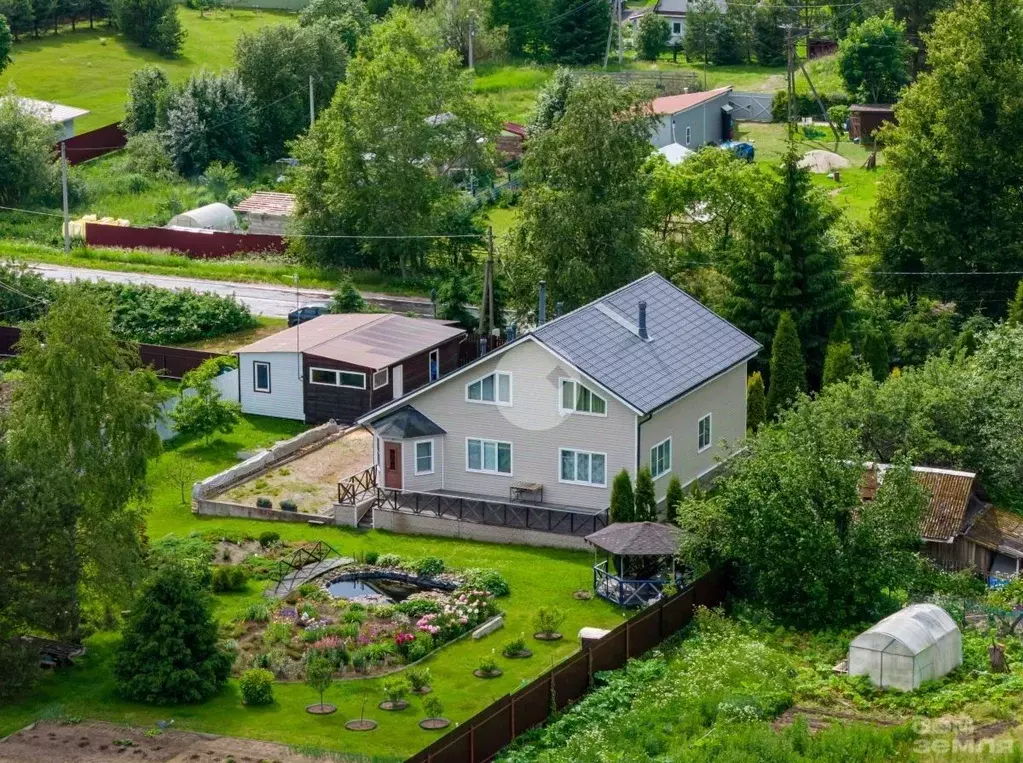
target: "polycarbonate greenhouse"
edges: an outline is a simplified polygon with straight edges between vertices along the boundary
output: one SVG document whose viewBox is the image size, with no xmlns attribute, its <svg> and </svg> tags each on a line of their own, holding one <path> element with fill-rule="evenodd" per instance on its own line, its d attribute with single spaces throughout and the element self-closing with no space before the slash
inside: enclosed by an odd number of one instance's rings
<svg viewBox="0 0 1023 763">
<path fill-rule="evenodd" d="M 187 228 L 211 230 L 230 232 L 237 229 L 237 219 L 233 210 L 225 204 L 216 202 L 175 215 L 170 221 L 167 227 Z"/>
<path fill-rule="evenodd" d="M 913 604 L 882 620 L 855 638 L 850 644 L 848 666 L 850 675 L 867 675 L 876 686 L 907 690 L 917 689 L 924 681 L 940 678 L 962 663 L 962 638 L 958 626 L 945 610 L 933 604 Z"/>
</svg>

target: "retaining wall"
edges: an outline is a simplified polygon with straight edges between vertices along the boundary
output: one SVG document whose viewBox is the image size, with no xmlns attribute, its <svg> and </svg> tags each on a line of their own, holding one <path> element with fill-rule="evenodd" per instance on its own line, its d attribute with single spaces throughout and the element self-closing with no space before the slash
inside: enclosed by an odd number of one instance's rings
<svg viewBox="0 0 1023 763">
<path fill-rule="evenodd" d="M 487 542 L 572 549 L 587 549 L 587 545 L 582 537 L 545 532 L 520 528 L 476 523 L 427 515 L 393 511 L 376 507 L 374 511 L 374 528 L 402 534 L 428 535 L 463 538 Z"/>
<path fill-rule="evenodd" d="M 238 504 L 198 499 L 193 512 L 202 516 L 212 516 L 292 522 L 309 522 L 310 520 L 332 524 L 332 517 L 298 512 L 291 512 L 275 509 L 265 509 Z"/>
</svg>

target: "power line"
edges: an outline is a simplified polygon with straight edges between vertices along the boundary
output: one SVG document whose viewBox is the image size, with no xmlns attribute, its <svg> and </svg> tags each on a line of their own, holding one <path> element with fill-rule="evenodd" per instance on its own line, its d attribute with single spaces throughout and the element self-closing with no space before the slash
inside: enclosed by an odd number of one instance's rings
<svg viewBox="0 0 1023 763">
<path fill-rule="evenodd" d="M 4 206 L 0 206 L 0 209 L 11 211 L 37 215 L 62 218 L 64 215 L 52 213 Z"/>
<path fill-rule="evenodd" d="M 869 271 L 874 275 L 928 276 L 1023 276 L 1023 271 L 913 271 Z"/>
</svg>

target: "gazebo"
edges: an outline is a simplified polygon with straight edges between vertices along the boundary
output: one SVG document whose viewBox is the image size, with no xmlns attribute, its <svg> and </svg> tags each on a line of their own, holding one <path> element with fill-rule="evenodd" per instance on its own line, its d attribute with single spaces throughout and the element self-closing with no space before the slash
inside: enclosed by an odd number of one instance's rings
<svg viewBox="0 0 1023 763">
<path fill-rule="evenodd" d="M 605 559 L 594 564 L 594 587 L 596 594 L 620 606 L 641 606 L 660 596 L 664 585 L 676 583 L 674 558 L 679 546 L 678 530 L 672 526 L 650 522 L 614 523 L 584 538 L 597 549 L 605 552 Z"/>
</svg>

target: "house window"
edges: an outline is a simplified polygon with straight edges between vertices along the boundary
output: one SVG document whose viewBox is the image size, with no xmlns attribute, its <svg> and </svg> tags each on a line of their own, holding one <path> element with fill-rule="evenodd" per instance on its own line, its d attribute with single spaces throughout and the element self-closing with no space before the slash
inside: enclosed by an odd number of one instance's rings
<svg viewBox="0 0 1023 763">
<path fill-rule="evenodd" d="M 478 379 L 466 385 L 466 401 L 502 405 L 511 405 L 511 394 L 512 378 L 510 373 L 502 372 L 495 372 Z"/>
<path fill-rule="evenodd" d="M 366 389 L 366 375 L 362 373 L 336 370 L 332 369 L 310 368 L 310 382 L 315 385 L 319 385 L 362 389 Z"/>
<path fill-rule="evenodd" d="M 712 442 L 712 417 L 709 412 L 698 421 L 698 452 L 702 452 L 711 446 Z"/>
<path fill-rule="evenodd" d="M 561 379 L 561 412 L 571 411 L 596 415 L 606 416 L 606 400 L 579 382 L 571 380 Z"/>
<path fill-rule="evenodd" d="M 389 383 L 389 369 L 385 368 L 374 372 L 373 377 L 373 386 L 374 390 L 378 389 L 385 386 Z"/>
<path fill-rule="evenodd" d="M 439 349 L 437 350 L 432 350 L 429 354 L 429 381 L 431 382 L 438 379 L 440 375 L 440 368 Z"/>
<path fill-rule="evenodd" d="M 681 27 L 681 22 L 675 21 L 672 25 L 672 31 L 673 35 L 680 35 L 682 30 Z"/>
<path fill-rule="evenodd" d="M 433 474 L 434 470 L 433 454 L 434 454 L 434 440 L 427 440 L 415 443 L 415 475 Z"/>
<path fill-rule="evenodd" d="M 560 482 L 606 487 L 606 454 L 586 452 L 562 448 L 560 452 Z"/>
<path fill-rule="evenodd" d="M 470 438 L 467 441 L 467 471 L 507 475 L 512 475 L 512 443 Z"/>
<path fill-rule="evenodd" d="M 687 126 L 685 132 L 685 145 L 688 146 L 691 144 L 691 126 Z"/>
<path fill-rule="evenodd" d="M 671 438 L 669 438 L 651 448 L 650 455 L 650 468 L 652 476 L 656 479 L 671 470 Z"/>
<path fill-rule="evenodd" d="M 255 392 L 271 393 L 271 373 L 270 362 L 253 361 L 253 383 Z"/>
</svg>

